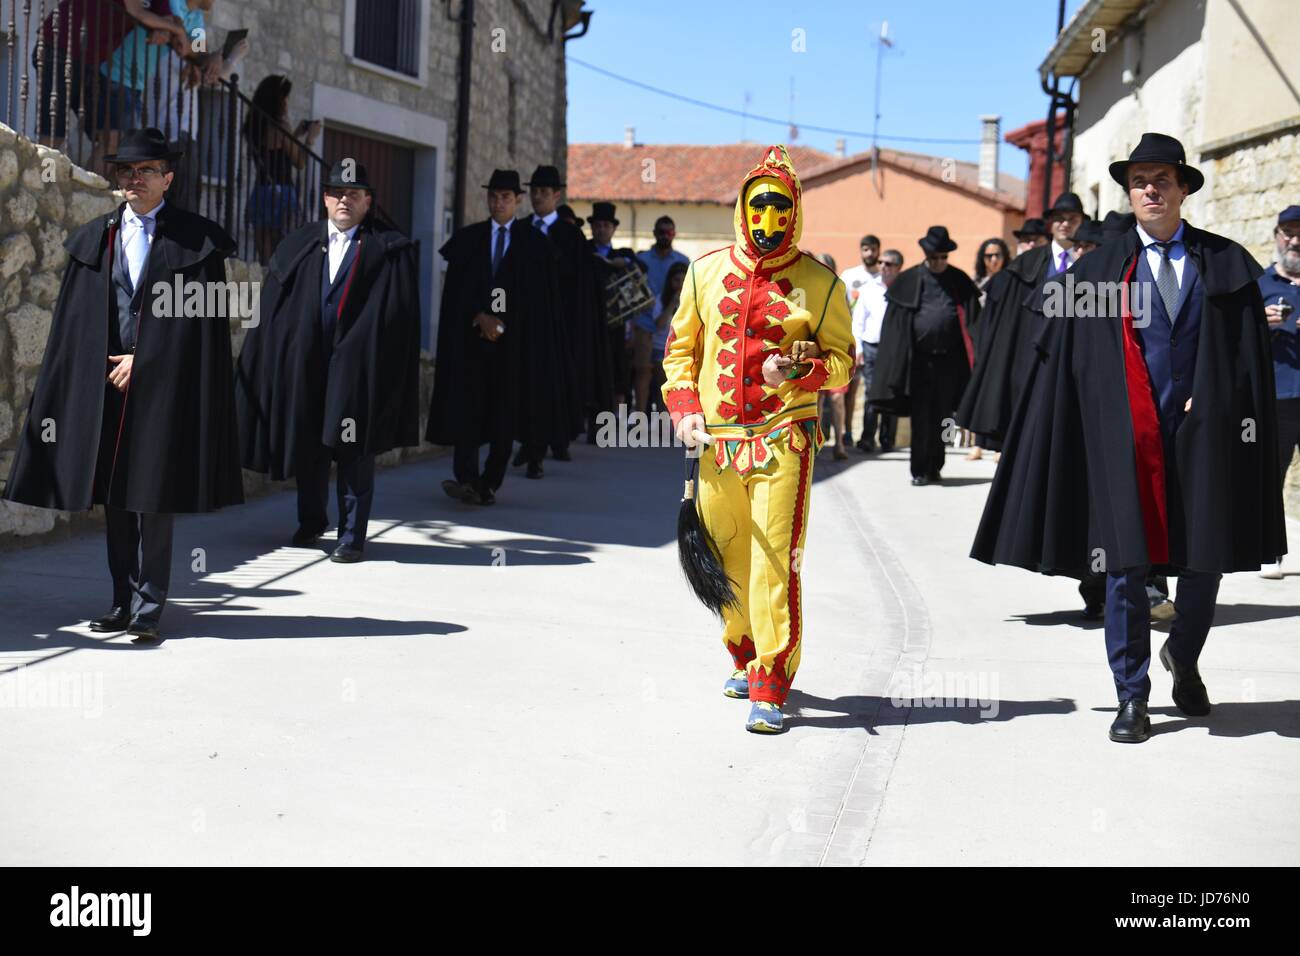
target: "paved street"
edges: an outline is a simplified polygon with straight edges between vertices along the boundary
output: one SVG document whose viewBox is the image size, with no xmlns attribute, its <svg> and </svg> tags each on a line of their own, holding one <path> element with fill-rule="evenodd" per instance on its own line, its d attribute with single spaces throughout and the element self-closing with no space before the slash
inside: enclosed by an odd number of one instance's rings
<svg viewBox="0 0 1300 956">
<path fill-rule="evenodd" d="M 573 463 L 547 463 L 547 480 L 529 483 L 514 469 L 494 509 L 471 511 L 436 490 L 449 462 L 439 458 L 381 473 L 365 564 L 333 565 L 322 552 L 284 547 L 295 525 L 293 494 L 275 494 L 238 509 L 179 521 L 166 643 L 154 649 L 92 635 L 79 622 L 106 610 L 110 591 L 99 536 L 0 554 L 0 780 L 0 864 L 1014 864 L 1299 864 L 1300 560 L 1282 583 L 1244 574 L 1227 577 L 1202 667 L 1216 710 L 1206 719 L 1184 719 L 1171 706 L 1167 674 L 1153 670 L 1153 739 L 1138 747 L 1106 740 L 1114 700 L 1099 625 L 1082 621 L 1073 582 L 978 564 L 966 556 L 994 464 L 949 457 L 944 487 L 910 488 L 905 455 L 819 462 L 804 571 L 806 648 L 784 735 L 768 739 L 743 732 L 747 705 L 720 695 L 729 668 L 709 615 L 689 598 L 677 568 L 674 533 L 681 469 L 680 451 L 596 449 L 577 445 Z"/>
</svg>

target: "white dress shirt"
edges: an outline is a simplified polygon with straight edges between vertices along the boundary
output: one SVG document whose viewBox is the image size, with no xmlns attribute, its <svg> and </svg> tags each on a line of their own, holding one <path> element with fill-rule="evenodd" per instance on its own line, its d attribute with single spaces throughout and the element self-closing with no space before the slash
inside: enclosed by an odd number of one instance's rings
<svg viewBox="0 0 1300 956">
<path fill-rule="evenodd" d="M 879 344 L 884 314 L 887 304 L 885 296 L 886 290 L 882 269 L 872 274 L 864 266 L 859 265 L 845 270 L 841 275 L 851 306 L 853 337 L 860 343 L 875 345 Z"/>
<path fill-rule="evenodd" d="M 534 228 L 538 228 L 543 234 L 548 235 L 551 227 L 558 217 L 558 210 L 554 210 L 546 216 L 533 215 L 532 222 Z M 537 224 L 540 220 L 540 226 Z"/>
<path fill-rule="evenodd" d="M 333 221 L 328 220 L 328 241 L 329 277 L 331 284 L 335 281 L 336 276 L 359 225 L 355 225 L 346 231 L 340 230 Z"/>
<path fill-rule="evenodd" d="M 133 288 L 137 287 L 149 255 L 156 229 L 156 218 L 166 201 L 162 200 L 153 209 L 141 215 L 134 212 L 128 203 L 124 208 L 121 227 L 122 247 L 125 253 L 127 271 Z"/>
<path fill-rule="evenodd" d="M 1186 256 L 1186 248 L 1182 240 L 1185 226 L 1185 222 L 1180 221 L 1178 228 L 1170 241 L 1174 244 L 1170 248 L 1170 259 L 1181 292 Z M 1158 278 L 1162 255 L 1156 240 L 1152 237 L 1138 224 L 1135 229 L 1145 250 L 1148 265 L 1154 278 Z"/>
</svg>

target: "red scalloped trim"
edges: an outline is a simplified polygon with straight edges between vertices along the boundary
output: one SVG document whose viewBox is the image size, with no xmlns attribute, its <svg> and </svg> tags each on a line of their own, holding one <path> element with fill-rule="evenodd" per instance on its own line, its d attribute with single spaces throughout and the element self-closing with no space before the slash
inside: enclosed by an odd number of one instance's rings
<svg viewBox="0 0 1300 956">
<path fill-rule="evenodd" d="M 808 360 L 812 368 L 803 376 L 792 381 L 800 388 L 812 392 L 819 391 L 829 376 L 829 372 L 823 360 L 818 358 Z"/>
<path fill-rule="evenodd" d="M 742 636 L 740 642 L 734 644 L 724 638 L 724 643 L 733 661 L 735 669 L 744 670 L 756 657 L 756 650 L 752 638 L 747 634 Z"/>
</svg>

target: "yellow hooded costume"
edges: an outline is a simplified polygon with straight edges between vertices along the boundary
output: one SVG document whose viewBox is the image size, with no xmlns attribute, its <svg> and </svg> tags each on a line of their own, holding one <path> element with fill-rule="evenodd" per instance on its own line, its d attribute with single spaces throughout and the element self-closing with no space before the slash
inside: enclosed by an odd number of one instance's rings
<svg viewBox="0 0 1300 956">
<path fill-rule="evenodd" d="M 676 426 L 685 415 L 700 414 L 715 444 L 704 454 L 716 467 L 701 469 L 700 514 L 719 548 L 727 574 L 736 584 L 741 608 L 724 610 L 724 641 L 738 669 L 747 669 L 750 700 L 783 704 L 799 662 L 802 624 L 798 567 L 806 529 L 813 459 L 822 442 L 817 422 L 817 390 L 847 385 L 855 363 L 849 310 L 843 284 L 829 268 L 797 248 L 802 224 L 800 183 L 784 146 L 771 146 L 742 183 L 735 210 L 735 244 L 699 257 L 690 265 L 665 352 L 663 397 Z M 773 350 L 786 356 L 797 341 L 815 341 L 821 356 L 794 367 L 800 374 L 771 387 L 764 383 L 763 364 Z"/>
</svg>

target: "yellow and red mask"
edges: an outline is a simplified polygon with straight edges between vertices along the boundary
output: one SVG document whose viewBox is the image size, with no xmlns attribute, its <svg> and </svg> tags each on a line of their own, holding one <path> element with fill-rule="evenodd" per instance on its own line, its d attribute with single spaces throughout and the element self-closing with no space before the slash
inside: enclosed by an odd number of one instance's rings
<svg viewBox="0 0 1300 956">
<path fill-rule="evenodd" d="M 766 150 L 762 160 L 746 175 L 737 201 L 735 225 L 738 251 L 743 252 L 751 267 L 762 261 L 765 269 L 793 259 L 798 253 L 797 246 L 800 230 L 800 185 L 791 160 L 784 146 L 774 145 Z"/>
</svg>

